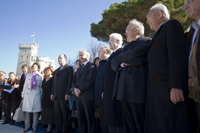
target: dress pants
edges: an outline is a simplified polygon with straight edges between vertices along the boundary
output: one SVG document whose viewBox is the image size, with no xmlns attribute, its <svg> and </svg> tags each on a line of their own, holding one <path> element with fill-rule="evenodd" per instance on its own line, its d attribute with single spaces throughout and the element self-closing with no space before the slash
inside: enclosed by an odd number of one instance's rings
<svg viewBox="0 0 200 133">
<path fill-rule="evenodd" d="M 124 133 L 143 133 L 144 131 L 145 112 L 145 104 L 140 104 L 134 103 L 123 101 L 121 101 L 122 113 L 123 117 L 124 129 Z"/>
<path fill-rule="evenodd" d="M 198 120 L 198 132 L 196 133 L 200 133 L 200 103 L 197 103 L 196 101 L 195 106 Z"/>
<path fill-rule="evenodd" d="M 101 132 L 104 133 L 108 133 L 108 126 L 105 125 L 101 123 L 103 114 L 102 113 L 102 106 L 98 106 L 99 113 L 100 121 Z"/>
<path fill-rule="evenodd" d="M 5 122 L 10 122 L 11 112 L 11 107 L 12 109 L 13 114 L 11 120 L 14 116 L 15 112 L 18 107 L 18 101 L 12 101 L 14 102 L 10 101 L 8 102 L 6 102 L 6 115 Z"/>
<path fill-rule="evenodd" d="M 114 127 L 108 126 L 108 129 L 109 133 L 127 133 L 129 132 L 124 132 L 124 127 Z M 131 133 L 131 132 L 130 131 L 130 133 Z"/>
<path fill-rule="evenodd" d="M 78 98 L 76 102 L 77 107 L 78 121 L 79 129 L 79 133 L 86 133 L 86 129 L 87 131 L 87 133 L 94 133 L 95 125 L 95 116 L 94 105 L 94 101 L 83 101 Z M 87 130 L 86 128 L 87 126 Z"/>
<path fill-rule="evenodd" d="M 39 117 L 38 118 L 39 112 L 29 112 L 25 112 L 25 129 L 26 129 L 30 128 L 30 124 L 31 120 L 30 117 L 31 113 L 33 113 L 33 121 L 32 126 L 33 130 L 37 129 L 37 128 Z"/>
<path fill-rule="evenodd" d="M 68 129 L 70 129 L 70 127 L 68 119 L 68 102 L 63 99 L 64 100 L 55 99 L 54 102 L 54 118 L 56 127 L 56 131 L 59 132 L 67 132 Z"/>
</svg>

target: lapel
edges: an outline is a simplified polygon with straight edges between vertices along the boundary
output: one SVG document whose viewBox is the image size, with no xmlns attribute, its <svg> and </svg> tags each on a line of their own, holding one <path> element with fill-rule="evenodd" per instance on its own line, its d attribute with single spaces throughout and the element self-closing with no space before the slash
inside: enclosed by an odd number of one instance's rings
<svg viewBox="0 0 200 133">
<path fill-rule="evenodd" d="M 67 66 L 67 64 L 65 64 L 62 69 L 62 70 L 60 70 L 61 66 L 59 67 L 57 72 L 57 76 L 61 74 L 62 72 Z"/>
<path fill-rule="evenodd" d="M 160 26 L 160 27 L 155 34 L 152 39 L 152 41 L 151 41 L 149 46 L 148 49 L 149 50 L 152 44 L 157 36 L 161 30 L 163 28 L 164 24 Z"/>
<path fill-rule="evenodd" d="M 82 74 L 85 69 L 89 66 L 90 62 L 88 62 L 82 70 L 81 72 L 81 66 L 79 69 L 78 75 L 79 73 L 78 78 L 82 75 Z"/>
<path fill-rule="evenodd" d="M 188 46 L 189 51 L 190 53 L 192 41 L 195 30 L 192 26 L 187 34 L 186 38 L 186 42 Z"/>
</svg>

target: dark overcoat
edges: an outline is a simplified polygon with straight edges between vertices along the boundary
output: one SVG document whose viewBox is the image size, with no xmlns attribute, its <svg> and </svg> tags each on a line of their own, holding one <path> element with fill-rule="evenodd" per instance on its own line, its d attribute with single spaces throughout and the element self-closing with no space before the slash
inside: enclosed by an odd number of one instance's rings
<svg viewBox="0 0 200 133">
<path fill-rule="evenodd" d="M 113 100 L 112 98 L 114 86 L 115 77 L 116 75 L 116 71 L 112 70 L 111 65 L 111 60 L 116 56 L 122 51 L 122 48 L 120 48 L 112 54 L 111 55 L 108 60 L 106 70 L 105 69 L 104 83 L 103 94 L 104 92 L 103 99 L 103 111 L 102 109 L 103 118 L 101 123 L 103 123 L 105 125 L 115 127 L 122 127 L 123 125 L 122 114 L 121 107 L 121 103 L 115 99 Z"/>
<path fill-rule="evenodd" d="M 148 72 L 148 83 L 147 96 L 145 122 L 145 133 L 190 133 L 189 124 L 188 100 L 187 95 L 188 66 L 188 50 L 185 39 L 183 30 L 181 24 L 176 20 L 169 20 L 161 26 L 155 34 L 149 47 L 148 52 L 148 63 L 149 67 Z M 171 88 L 179 88 L 183 90 L 185 94 L 185 101 L 177 104 L 172 103 L 170 99 L 170 92 Z"/>
<path fill-rule="evenodd" d="M 147 80 L 148 67 L 147 64 L 147 52 L 150 42 L 150 38 L 145 38 L 143 35 L 136 40 L 131 42 L 124 47 L 122 52 L 120 54 L 113 58 L 112 62 L 111 62 L 113 70 L 118 71 L 115 82 L 115 84 L 113 96 L 113 98 L 117 90 L 117 100 L 121 100 L 129 102 L 141 104 L 145 104 L 146 100 Z M 129 64 L 130 66 L 123 67 L 119 67 L 122 62 Z"/>
</svg>

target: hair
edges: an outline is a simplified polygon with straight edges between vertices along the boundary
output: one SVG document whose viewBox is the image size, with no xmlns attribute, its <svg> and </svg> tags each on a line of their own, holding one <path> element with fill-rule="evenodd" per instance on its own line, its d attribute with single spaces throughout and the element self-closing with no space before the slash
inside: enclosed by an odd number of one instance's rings
<svg viewBox="0 0 200 133">
<path fill-rule="evenodd" d="M 10 72 L 9 75 L 13 74 L 15 77 L 15 73 L 14 72 Z"/>
<path fill-rule="evenodd" d="M 56 67 L 54 63 L 49 63 L 49 67 L 52 66 Z"/>
<path fill-rule="evenodd" d="M 90 53 L 86 50 L 80 50 L 79 53 L 83 53 L 87 55 L 88 55 L 88 61 L 90 58 Z"/>
<path fill-rule="evenodd" d="M 45 72 L 45 71 L 50 70 L 51 71 L 51 75 L 53 75 L 53 72 L 50 67 L 47 67 L 44 69 L 44 74 Z"/>
<path fill-rule="evenodd" d="M 93 63 L 96 63 L 96 61 L 100 61 L 99 57 L 97 57 L 95 58 Z"/>
<path fill-rule="evenodd" d="M 22 70 L 24 68 L 27 67 L 27 64 L 23 64 L 21 67 Z"/>
<path fill-rule="evenodd" d="M 143 23 L 137 20 L 137 19 L 133 19 L 129 21 L 129 23 L 131 26 L 131 27 L 133 31 L 136 27 L 137 28 L 140 35 L 144 35 L 144 27 Z"/>
<path fill-rule="evenodd" d="M 105 51 L 108 53 L 106 54 L 111 54 L 111 52 L 110 48 L 106 46 L 102 46 L 101 48 Z"/>
<path fill-rule="evenodd" d="M 0 71 L 0 76 L 6 75 L 7 74 L 3 71 Z"/>
<path fill-rule="evenodd" d="M 33 63 L 33 66 L 32 64 L 31 68 L 35 65 L 39 66 L 38 67 L 38 72 L 40 70 L 40 66 L 39 63 L 35 63 L 37 62 Z"/>
<path fill-rule="evenodd" d="M 123 40 L 123 38 L 121 34 L 117 33 L 113 33 L 109 35 L 109 38 L 113 38 L 115 42 L 116 41 L 119 39 L 119 42 L 122 46 Z"/>
<path fill-rule="evenodd" d="M 165 20 L 169 20 L 170 19 L 170 15 L 168 10 L 166 6 L 160 3 L 158 4 L 156 4 L 150 8 L 150 10 L 154 10 L 154 13 L 156 16 L 159 11 L 161 12 L 163 17 Z"/>
<path fill-rule="evenodd" d="M 75 61 L 77 62 L 75 63 L 79 62 L 79 66 L 83 65 L 82 64 L 82 63 L 79 59 Z"/>
</svg>

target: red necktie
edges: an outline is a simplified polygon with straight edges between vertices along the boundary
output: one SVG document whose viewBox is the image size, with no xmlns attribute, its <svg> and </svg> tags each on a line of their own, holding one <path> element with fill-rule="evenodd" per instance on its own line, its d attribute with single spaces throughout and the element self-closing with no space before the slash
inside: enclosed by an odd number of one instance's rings
<svg viewBox="0 0 200 133">
<path fill-rule="evenodd" d="M 23 74 L 23 81 L 25 78 L 25 74 Z"/>
</svg>

